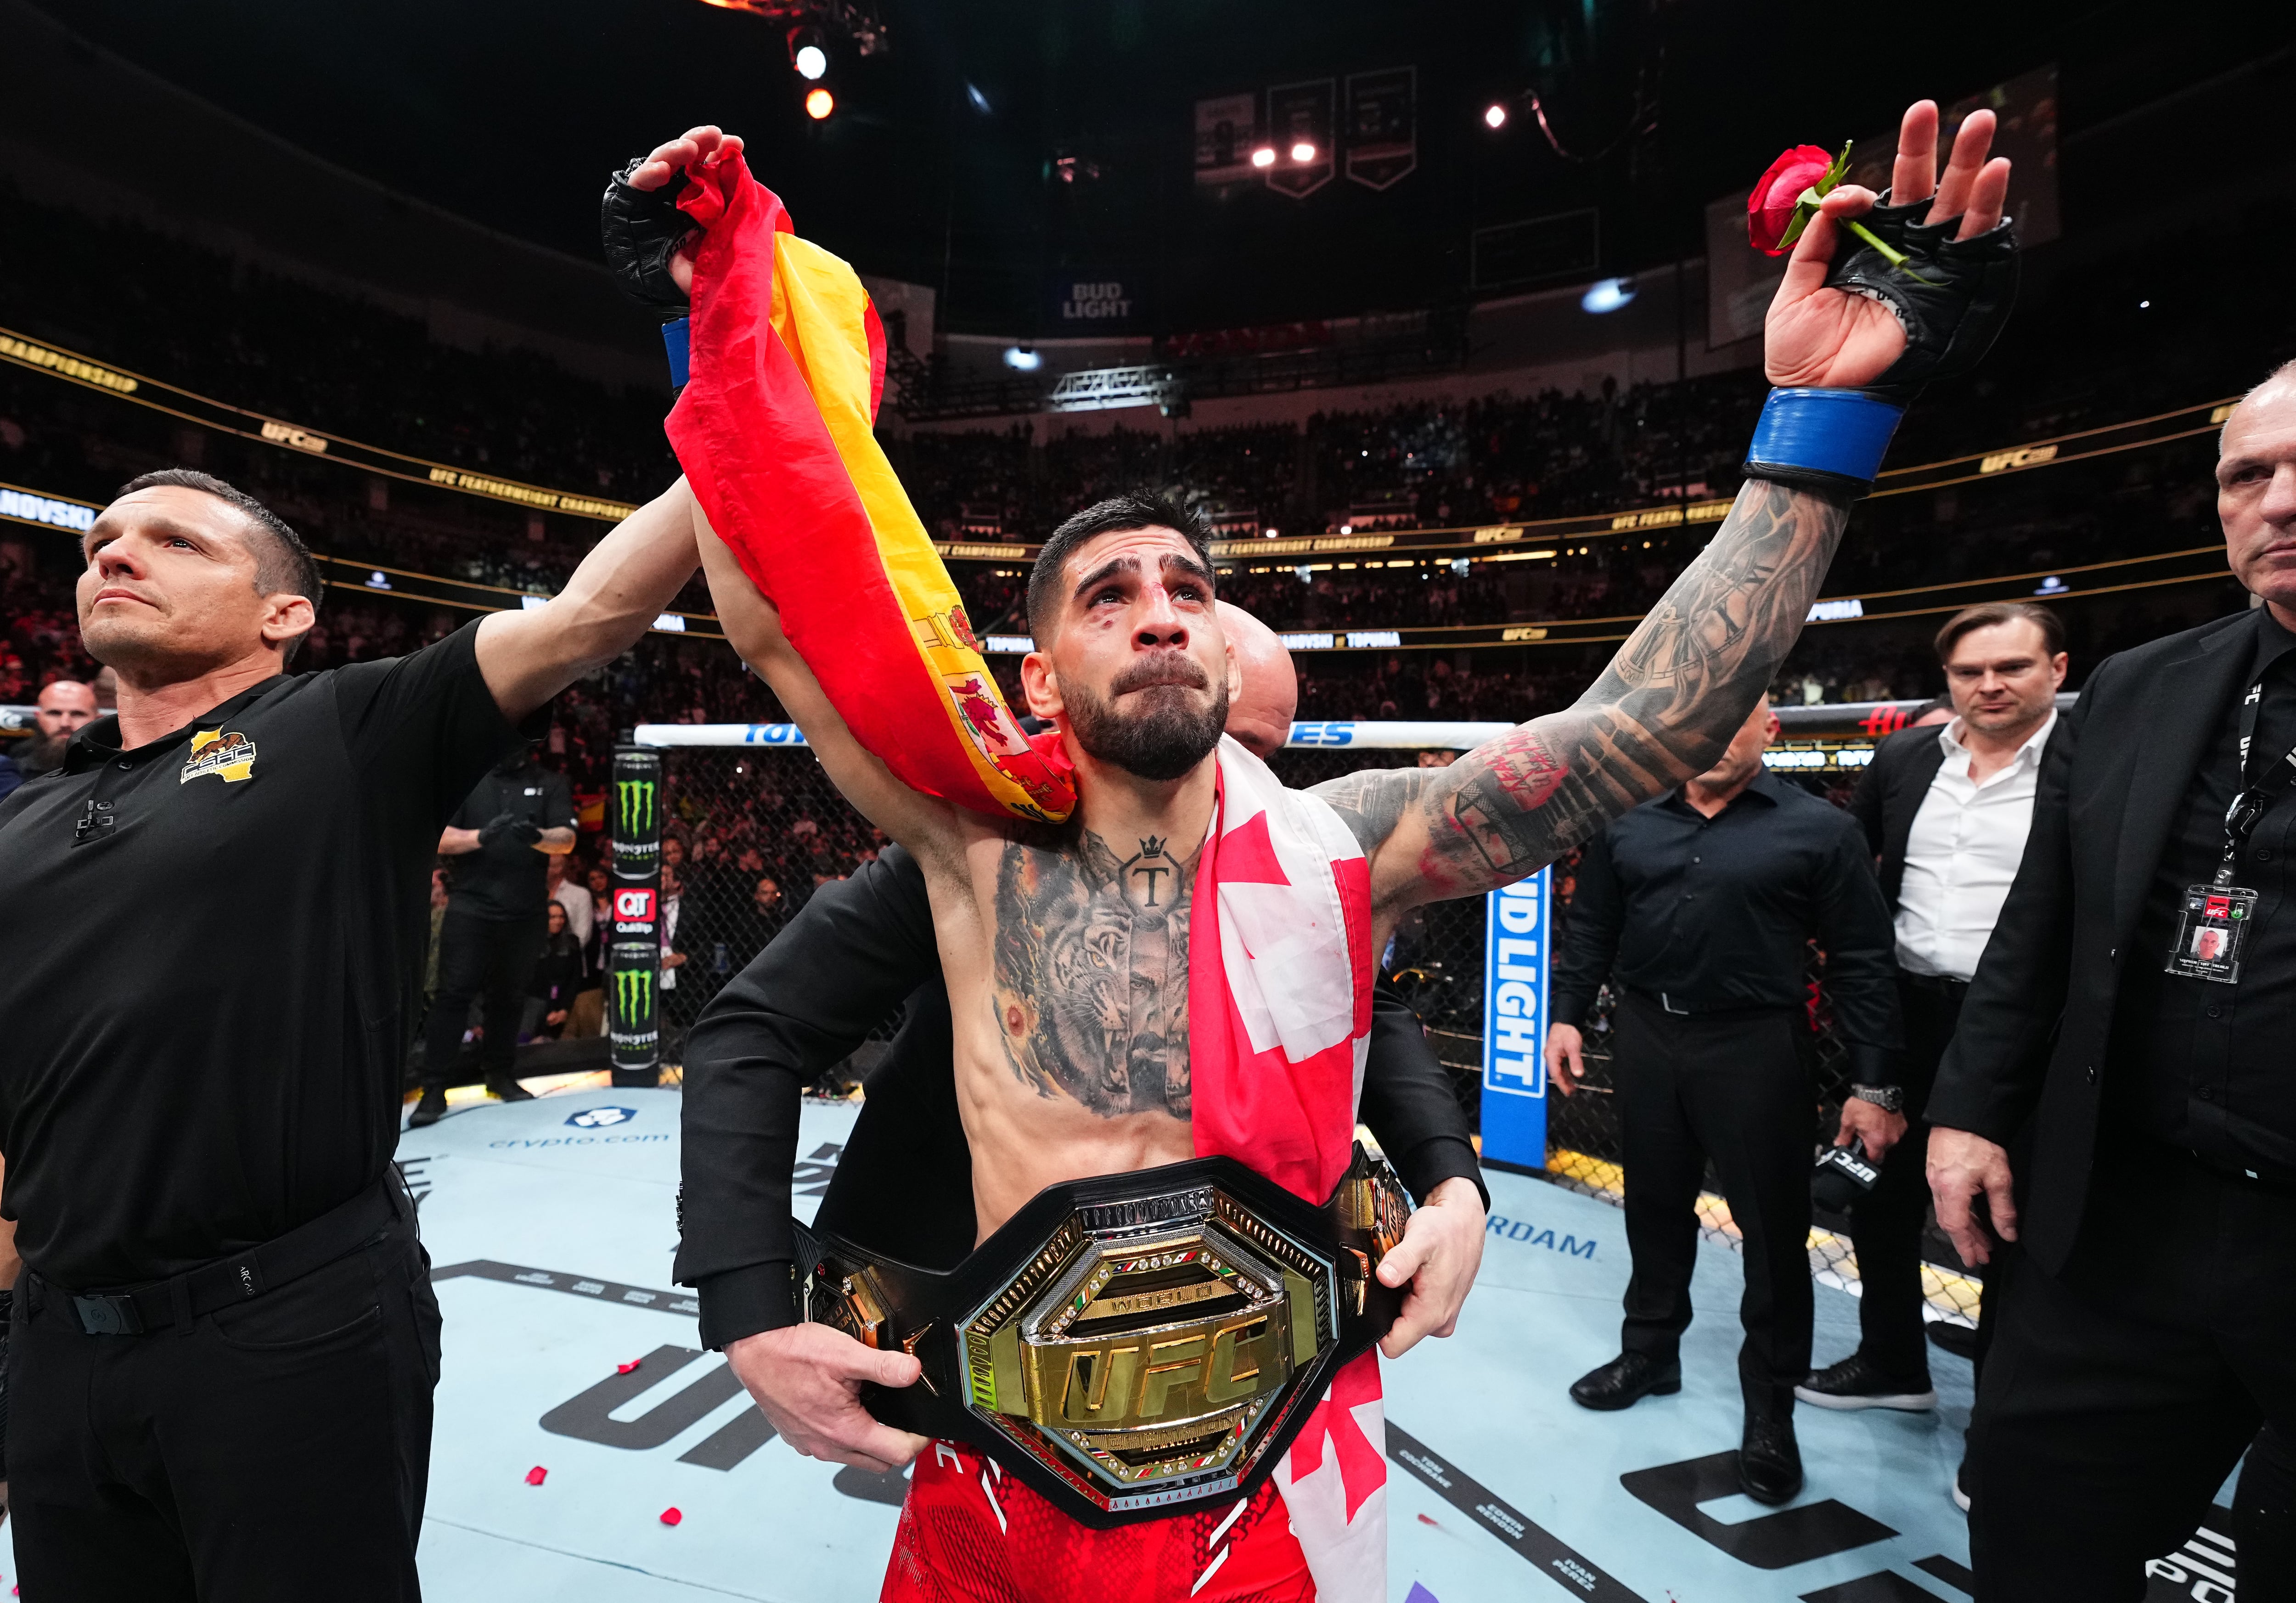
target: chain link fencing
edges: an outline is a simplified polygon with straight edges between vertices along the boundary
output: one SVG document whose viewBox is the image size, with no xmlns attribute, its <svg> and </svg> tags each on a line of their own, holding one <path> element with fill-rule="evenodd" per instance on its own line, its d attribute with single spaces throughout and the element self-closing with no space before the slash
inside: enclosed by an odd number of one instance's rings
<svg viewBox="0 0 2296 1603">
<path fill-rule="evenodd" d="M 671 950 L 683 957 L 663 997 L 665 1060 L 676 1063 L 682 1035 L 709 1001 L 779 930 L 822 883 L 850 874 L 885 838 L 841 800 L 808 750 L 799 748 L 693 748 L 666 749 L 664 863 L 678 884 L 679 909 Z M 1403 920 L 1380 961 L 1382 977 L 1417 1013 L 1471 1125 L 1479 1127 L 1483 1052 L 1484 898 L 1471 897 L 1419 908 Z M 1604 988 L 1585 1026 L 1587 1077 L 1576 1095 L 1547 1098 L 1547 1181 L 1616 1206 L 1623 1204 L 1623 1149 L 1616 1103 L 1610 989 Z M 1813 945 L 1808 955 L 1812 1149 L 1831 1140 L 1849 1084 L 1847 1047 L 1836 1032 L 1824 986 L 1824 955 Z M 1284 783 L 1300 789 L 1365 768 L 1417 766 L 1420 753 L 1352 748 L 1283 750 L 1270 765 Z M 1981 1283 L 1957 1268 L 1951 1247 L 1931 1221 L 1924 1239 L 1924 1288 L 1934 1317 L 1972 1326 Z M 1816 1280 L 1855 1292 L 1857 1272 L 1846 1218 L 1820 1214 L 1808 1246 Z M 821 1095 L 851 1095 L 882 1055 L 904 1018 L 897 1009 L 855 1053 L 823 1075 L 814 1089 Z M 1711 1170 L 1698 1204 L 1702 1235 L 1738 1251 L 1742 1241 Z M 1554 865 L 1557 932 L 1567 929 L 1577 862 L 1575 853 Z"/>
</svg>

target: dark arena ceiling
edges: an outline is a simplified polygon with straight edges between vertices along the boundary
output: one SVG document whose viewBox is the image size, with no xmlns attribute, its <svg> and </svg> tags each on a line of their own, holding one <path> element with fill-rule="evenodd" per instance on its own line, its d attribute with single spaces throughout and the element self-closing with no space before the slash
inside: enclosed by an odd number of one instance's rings
<svg viewBox="0 0 2296 1603">
<path fill-rule="evenodd" d="M 1163 332 L 1446 303 L 1466 294 L 1468 240 L 1474 227 L 1590 207 L 1598 209 L 1602 272 L 1627 274 L 1699 252 L 1702 204 L 1747 184 L 1784 145 L 1870 132 L 1916 93 L 1950 99 L 2052 61 L 2059 65 L 2066 140 L 2286 46 L 2296 5 L 2148 4 L 2136 0 L 1934 0 L 1917 8 L 1708 0 L 877 0 L 884 47 L 863 58 L 832 21 L 826 36 L 836 111 L 824 122 L 807 118 L 783 21 L 689 0 L 42 0 L 78 33 L 283 137 L 387 185 L 541 243 L 591 258 L 600 179 L 619 160 L 700 119 L 744 133 L 756 171 L 783 195 L 803 231 L 870 271 L 935 287 L 944 328 L 1029 336 L 1042 319 L 1043 286 L 1058 271 L 1112 266 L 1147 286 L 1153 327 Z M 1417 70 L 1419 166 L 1384 192 L 1341 182 L 1298 201 L 1256 184 L 1216 200 L 1191 178 L 1193 103 L 1201 97 L 1408 64 Z M 2154 149 L 2082 185 L 2068 170 L 2068 225 L 2114 206 L 2113 187 L 2190 179 L 2194 151 Z M 2199 168 L 2218 181 L 2244 162 L 2287 159 L 2241 139 L 2210 150 Z M 1513 113 L 1495 133 L 1481 115 L 1496 100 Z M 1527 97 L 1536 90 L 1554 140 L 1544 137 Z"/>
</svg>

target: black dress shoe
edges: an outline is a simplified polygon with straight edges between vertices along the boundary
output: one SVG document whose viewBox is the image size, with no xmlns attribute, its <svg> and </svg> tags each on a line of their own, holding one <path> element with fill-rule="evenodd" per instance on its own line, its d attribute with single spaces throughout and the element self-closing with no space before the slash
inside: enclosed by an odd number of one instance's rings
<svg viewBox="0 0 2296 1603">
<path fill-rule="evenodd" d="M 506 1103 L 534 1100 L 534 1093 L 526 1090 L 513 1078 L 504 1075 L 488 1075 L 486 1080 L 487 1089 L 498 1100 Z"/>
<path fill-rule="evenodd" d="M 1748 1411 L 1739 1459 L 1739 1480 L 1745 1493 L 1758 1501 L 1773 1505 L 1785 1503 L 1800 1492 L 1803 1484 L 1803 1472 L 1790 1411 Z"/>
<path fill-rule="evenodd" d="M 1937 1394 L 1927 1374 L 1912 1377 L 1892 1376 L 1883 1371 L 1860 1353 L 1808 1376 L 1794 1389 L 1794 1396 L 1801 1402 L 1833 1410 L 1849 1411 L 1882 1408 L 1905 1411 L 1925 1411 L 1936 1408 Z"/>
<path fill-rule="evenodd" d="M 437 1087 L 425 1087 L 408 1121 L 409 1128 L 422 1128 L 435 1125 L 447 1111 L 443 1090 Z"/>
<path fill-rule="evenodd" d="M 1662 1363 L 1641 1353 L 1628 1353 L 1583 1376 L 1569 1388 L 1573 1401 L 1588 1409 L 1609 1411 L 1626 1409 L 1647 1394 L 1673 1394 L 1682 1390 L 1679 1362 Z"/>
</svg>

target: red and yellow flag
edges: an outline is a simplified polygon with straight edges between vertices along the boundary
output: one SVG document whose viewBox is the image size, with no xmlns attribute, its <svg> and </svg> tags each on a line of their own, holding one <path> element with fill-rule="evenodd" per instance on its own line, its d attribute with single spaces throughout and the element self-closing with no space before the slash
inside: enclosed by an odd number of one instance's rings
<svg viewBox="0 0 2296 1603">
<path fill-rule="evenodd" d="M 981 812 L 1059 822 L 1073 807 L 1072 786 L 1024 737 L 986 665 L 955 586 L 872 431 L 886 372 L 883 328 L 855 273 L 844 261 L 797 237 L 779 199 L 755 181 L 739 158 L 692 173 L 678 205 L 706 233 L 694 264 L 689 382 L 668 421 L 669 437 L 701 507 L 743 569 L 778 609 L 786 635 L 861 743 L 914 789 Z"/>
</svg>

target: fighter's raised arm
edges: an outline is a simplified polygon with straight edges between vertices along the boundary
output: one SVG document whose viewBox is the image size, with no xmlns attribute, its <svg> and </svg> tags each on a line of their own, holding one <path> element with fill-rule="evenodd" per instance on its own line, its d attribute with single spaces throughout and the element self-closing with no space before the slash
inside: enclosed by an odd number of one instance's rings
<svg viewBox="0 0 2296 1603">
<path fill-rule="evenodd" d="M 1922 101 L 1905 114 L 1890 205 L 1855 185 L 1833 189 L 1801 236 L 1766 321 L 1766 371 L 1776 386 L 1748 458 L 1749 477 L 1715 537 L 1633 633 L 1597 681 L 1570 710 L 1534 719 L 1440 770 L 1371 770 L 1329 781 L 1314 791 L 1341 812 L 1371 857 L 1374 905 L 1381 912 L 1494 888 L 1536 871 L 1616 816 L 1709 768 L 1772 679 L 1803 626 L 1856 499 L 1866 490 L 1902 405 L 1929 379 L 1972 364 L 1997 331 L 2013 282 L 2013 248 L 2003 220 L 2009 163 L 1987 158 L 1995 119 L 1980 110 L 1964 122 L 1941 184 L 1936 178 L 1937 108 Z M 1854 218 L 1907 256 L 1896 265 L 1842 226 Z"/>
</svg>

